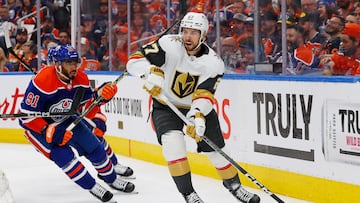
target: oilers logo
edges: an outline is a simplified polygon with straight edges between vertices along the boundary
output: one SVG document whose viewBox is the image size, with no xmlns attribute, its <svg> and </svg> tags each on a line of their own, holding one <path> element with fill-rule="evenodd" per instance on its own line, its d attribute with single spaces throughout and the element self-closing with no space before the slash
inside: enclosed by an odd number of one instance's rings
<svg viewBox="0 0 360 203">
<path fill-rule="evenodd" d="M 53 113 L 57 113 L 66 112 L 70 111 L 73 101 L 72 99 L 66 98 L 59 101 L 59 102 L 54 104 L 49 108 L 49 112 Z M 61 116 L 57 117 L 53 117 L 53 120 L 56 121 L 61 119 L 63 117 Z"/>
</svg>

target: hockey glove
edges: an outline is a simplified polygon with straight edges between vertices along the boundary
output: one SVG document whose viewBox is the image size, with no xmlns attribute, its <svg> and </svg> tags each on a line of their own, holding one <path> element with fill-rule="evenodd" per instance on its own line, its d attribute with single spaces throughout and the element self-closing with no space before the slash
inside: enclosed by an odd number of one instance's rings
<svg viewBox="0 0 360 203">
<path fill-rule="evenodd" d="M 201 141 L 202 138 L 200 137 L 204 136 L 206 126 L 205 124 L 206 120 L 204 116 L 201 112 L 197 111 L 190 111 L 187 115 L 187 116 L 193 124 L 194 125 L 187 125 L 186 128 L 186 134 L 191 137 L 195 139 L 197 143 L 198 142 Z"/>
<path fill-rule="evenodd" d="M 94 135 L 98 136 L 99 137 L 105 136 L 104 135 L 107 129 L 105 121 L 99 118 L 93 118 L 92 120 L 95 124 L 96 126 L 94 130 L 93 131 Z"/>
<path fill-rule="evenodd" d="M 110 82 L 105 82 L 99 87 L 97 91 L 97 95 L 102 97 L 104 100 L 106 102 L 112 99 L 113 97 L 117 92 L 117 88 L 116 84 L 114 84 Z"/>
<path fill-rule="evenodd" d="M 150 73 L 143 87 L 152 97 L 156 97 L 160 95 L 162 91 L 162 88 L 164 84 L 164 73 L 162 69 L 159 67 L 155 66 L 150 69 Z"/>
<path fill-rule="evenodd" d="M 66 129 L 62 127 L 58 127 L 55 125 L 51 125 L 50 123 L 45 130 L 46 140 L 49 143 L 58 144 L 59 146 L 63 146 L 71 139 L 73 134 L 72 131 L 66 130 Z"/>
</svg>

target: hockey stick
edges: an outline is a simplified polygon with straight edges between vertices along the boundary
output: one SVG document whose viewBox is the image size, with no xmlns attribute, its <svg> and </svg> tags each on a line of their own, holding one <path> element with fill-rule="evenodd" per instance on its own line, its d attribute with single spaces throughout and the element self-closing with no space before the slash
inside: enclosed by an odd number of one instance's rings
<svg viewBox="0 0 360 203">
<path fill-rule="evenodd" d="M 94 107 L 100 103 L 103 98 L 100 95 L 85 111 L 70 124 L 67 128 L 67 130 L 71 130 L 70 131 L 86 116 Z M 166 34 L 172 29 L 181 21 L 182 17 L 179 17 L 176 21 L 163 32 L 159 37 L 159 38 Z M 128 74 L 127 70 L 123 70 L 125 71 L 119 76 L 118 77 L 114 82 L 113 80 L 113 84 L 116 84 L 123 78 Z"/>
<path fill-rule="evenodd" d="M 5 44 L 7 49 L 9 53 L 10 54 L 11 54 L 17 59 L 18 59 L 21 64 L 28 70 L 35 74 L 37 73 L 36 71 L 32 70 L 30 66 L 21 58 L 15 53 L 12 47 L 12 46 L 9 34 L 9 29 L 7 24 L 3 27 L 5 27 L 4 34 Z"/>
<path fill-rule="evenodd" d="M 71 123 L 66 129 L 71 131 L 86 115 L 97 105 L 102 101 L 103 97 L 100 96 L 96 98 L 86 110 Z M 126 70 L 112 82 L 112 84 L 116 84 L 128 74 L 128 73 Z"/>
<path fill-rule="evenodd" d="M 266 193 L 276 200 L 279 203 L 286 203 L 278 197 L 278 196 L 273 193 L 261 183 L 253 176 L 250 174 L 235 161 L 230 157 L 222 150 L 208 138 L 205 136 L 200 137 L 212 148 L 221 155 L 227 160 L 244 175 L 248 178 L 261 189 Z M 166 104 L 167 104 L 170 109 L 187 125 L 193 125 L 180 111 L 175 105 L 170 102 L 165 95 L 162 94 L 157 98 L 161 100 Z"/>
<path fill-rule="evenodd" d="M 69 116 L 75 114 L 76 114 L 78 108 L 83 97 L 84 93 L 84 89 L 80 87 L 81 88 L 77 90 L 74 96 L 74 97 L 70 110 L 65 112 L 38 112 L 28 113 L 8 114 L 0 114 L 0 119 L 5 118 L 22 118 L 41 117 L 50 117 L 65 116 Z"/>
</svg>

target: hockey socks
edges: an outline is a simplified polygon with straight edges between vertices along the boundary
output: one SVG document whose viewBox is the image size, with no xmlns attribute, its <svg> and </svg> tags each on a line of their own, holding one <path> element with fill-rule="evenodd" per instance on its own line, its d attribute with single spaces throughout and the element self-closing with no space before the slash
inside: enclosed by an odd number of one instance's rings
<svg viewBox="0 0 360 203">
<path fill-rule="evenodd" d="M 51 152 L 51 159 L 54 161 L 57 166 L 61 168 L 66 175 L 77 184 L 81 187 L 85 189 L 91 189 L 95 184 L 95 180 L 89 173 L 83 165 L 74 155 L 73 151 L 68 147 L 54 147 Z"/>
<path fill-rule="evenodd" d="M 98 137 L 98 138 L 103 146 L 109 158 L 112 162 L 114 167 L 115 173 L 121 176 L 127 177 L 132 176 L 134 172 L 133 171 L 130 167 L 123 165 L 119 164 L 116 156 L 113 152 L 111 148 L 107 142 L 103 137 Z"/>
<path fill-rule="evenodd" d="M 113 169 L 113 165 L 110 159 L 108 158 L 102 145 L 99 144 L 95 149 L 95 150 L 86 156 L 90 161 L 96 170 L 97 170 L 98 174 L 106 183 L 111 184 L 116 179 L 116 175 Z"/>
</svg>

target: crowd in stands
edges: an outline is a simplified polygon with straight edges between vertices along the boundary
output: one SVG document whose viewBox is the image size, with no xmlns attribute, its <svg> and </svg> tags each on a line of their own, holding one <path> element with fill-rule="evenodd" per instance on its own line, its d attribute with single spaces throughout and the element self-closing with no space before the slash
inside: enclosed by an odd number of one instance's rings
<svg viewBox="0 0 360 203">
<path fill-rule="evenodd" d="M 219 20 L 217 19 L 216 0 L 186 0 L 186 11 L 204 12 L 208 17 L 210 26 L 207 43 L 217 51 L 225 63 L 227 73 L 248 74 L 247 68 L 255 63 L 255 53 L 259 54 L 257 62 L 273 64 L 281 64 L 285 54 L 287 57 L 285 71 L 280 74 L 299 75 L 360 75 L 360 4 L 358 0 L 298 0 L 286 1 L 286 46 L 287 53 L 283 53 L 282 44 L 282 33 L 281 0 L 259 0 L 259 6 L 259 50 L 255 51 L 254 34 L 254 0 L 220 0 Z M 93 10 L 82 10 L 80 30 L 80 39 L 82 60 L 81 65 L 84 70 L 109 70 L 109 63 L 113 64 L 111 70 L 124 70 L 128 55 L 142 45 L 154 39 L 163 31 L 175 21 L 182 11 L 182 6 L 179 0 L 170 0 L 171 5 L 167 6 L 167 0 L 130 0 L 131 9 L 128 14 L 128 0 L 82 0 L 81 3 L 91 4 Z M 57 45 L 70 43 L 71 37 L 70 0 L 41 0 L 41 4 L 47 8 L 40 11 L 41 33 L 41 53 L 37 53 L 37 39 L 35 30 L 28 30 L 28 25 L 32 25 L 36 30 L 36 13 L 23 19 L 26 15 L 36 10 L 35 0 L 1 0 L 0 13 L 0 21 L 13 23 L 13 47 L 16 54 L 32 69 L 37 70 L 37 58 L 41 58 L 42 63 L 46 64 L 45 56 L 48 49 Z M 15 57 L 0 48 L 0 71 L 27 71 L 26 67 Z M 216 31 L 217 21 L 220 27 L 220 37 Z M 217 49 L 217 38 L 220 42 L 220 48 Z M 111 15 L 111 23 L 109 23 L 109 11 Z M 130 31 L 127 29 L 130 22 Z"/>
</svg>

